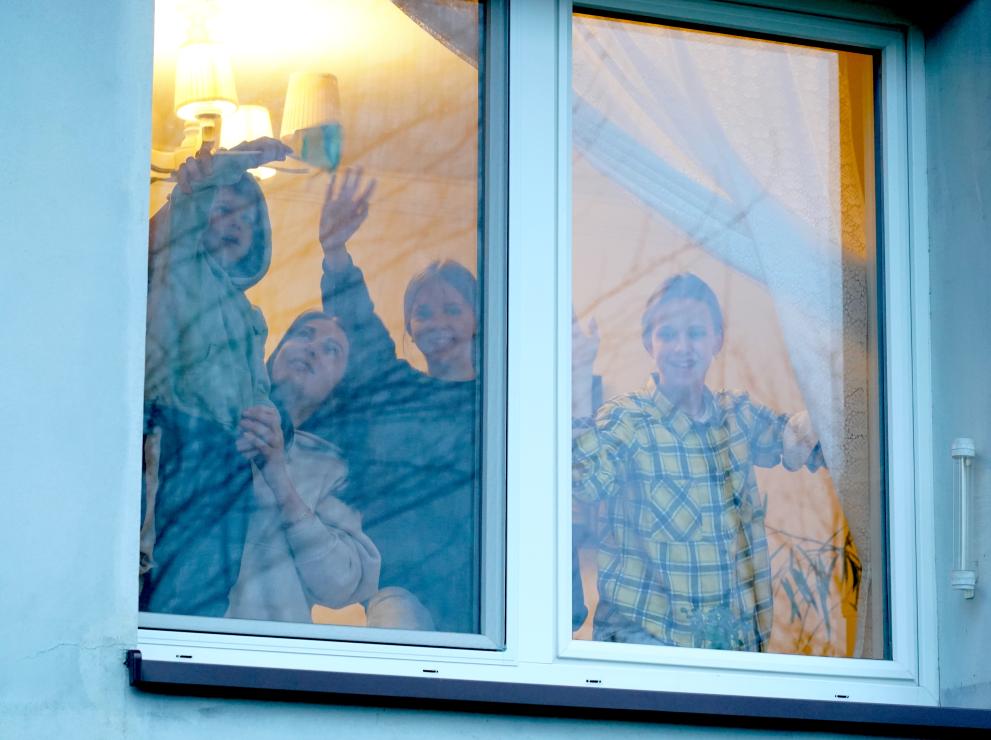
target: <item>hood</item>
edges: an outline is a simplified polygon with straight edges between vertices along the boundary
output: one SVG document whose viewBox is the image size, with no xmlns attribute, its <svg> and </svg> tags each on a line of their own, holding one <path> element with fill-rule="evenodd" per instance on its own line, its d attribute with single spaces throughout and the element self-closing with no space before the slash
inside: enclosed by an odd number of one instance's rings
<svg viewBox="0 0 991 740">
<path fill-rule="evenodd" d="M 173 233 L 194 232 L 200 235 L 208 222 L 210 211 L 218 188 L 225 186 L 235 187 L 242 193 L 255 200 L 257 207 L 258 219 L 254 232 L 250 250 L 233 269 L 224 271 L 234 286 L 243 291 L 258 283 L 268 270 L 271 262 L 271 226 L 265 198 L 261 189 L 254 177 L 245 171 L 243 158 L 229 155 L 225 152 L 218 152 L 213 158 L 213 175 L 194 184 L 192 194 L 186 194 L 177 188 L 173 192 L 172 204 L 173 214 Z M 191 227 L 188 231 L 182 227 L 186 225 Z"/>
</svg>

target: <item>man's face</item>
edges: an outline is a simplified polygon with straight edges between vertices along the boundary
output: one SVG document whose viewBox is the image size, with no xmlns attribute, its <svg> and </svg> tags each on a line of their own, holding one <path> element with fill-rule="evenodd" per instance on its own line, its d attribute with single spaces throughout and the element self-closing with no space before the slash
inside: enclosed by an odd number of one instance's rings
<svg viewBox="0 0 991 740">
<path fill-rule="evenodd" d="M 271 372 L 273 385 L 291 385 L 298 399 L 310 404 L 320 404 L 326 399 L 341 380 L 346 370 L 349 353 L 349 343 L 346 336 L 336 322 L 329 319 L 314 318 L 297 327 L 287 336 L 273 362 Z"/>
<path fill-rule="evenodd" d="M 229 270 L 244 258 L 250 250 L 258 217 L 257 205 L 253 199 L 240 194 L 231 187 L 220 187 L 217 192 L 210 210 L 204 242 L 209 253 L 225 270 Z"/>
<path fill-rule="evenodd" d="M 721 348 L 723 338 L 716 328 L 709 308 L 706 303 L 690 298 L 676 298 L 662 303 L 658 308 L 650 335 L 650 352 L 659 373 L 662 386 L 686 391 L 699 390 L 704 386 L 705 376 L 712 361 Z"/>
</svg>

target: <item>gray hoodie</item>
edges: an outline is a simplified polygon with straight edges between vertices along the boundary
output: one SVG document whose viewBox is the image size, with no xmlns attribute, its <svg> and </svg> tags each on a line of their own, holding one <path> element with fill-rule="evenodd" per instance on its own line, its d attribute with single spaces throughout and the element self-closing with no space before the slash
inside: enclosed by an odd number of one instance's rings
<svg viewBox="0 0 991 740">
<path fill-rule="evenodd" d="M 260 188 L 238 160 L 221 154 L 215 155 L 213 175 L 195 184 L 191 195 L 175 188 L 167 206 L 151 221 L 145 386 L 145 403 L 168 406 L 198 418 L 214 421 L 234 431 L 244 408 L 269 402 L 269 379 L 262 359 L 267 330 L 263 314 L 247 300 L 243 292 L 264 277 L 271 260 L 271 230 L 266 204 Z M 256 192 L 258 218 L 250 251 L 229 274 L 207 251 L 202 243 L 217 187 L 236 185 L 241 191 Z"/>
</svg>

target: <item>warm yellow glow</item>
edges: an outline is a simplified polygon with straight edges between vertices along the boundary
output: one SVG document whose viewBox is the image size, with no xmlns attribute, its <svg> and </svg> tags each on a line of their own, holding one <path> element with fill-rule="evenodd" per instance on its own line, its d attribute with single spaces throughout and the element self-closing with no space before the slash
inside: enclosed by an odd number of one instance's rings
<svg viewBox="0 0 991 740">
<path fill-rule="evenodd" d="M 387 0 L 174 0 L 155 0 L 154 76 L 151 143 L 156 150 L 173 151 L 184 138 L 183 121 L 175 115 L 173 98 L 177 51 L 185 42 L 207 38 L 223 45 L 229 53 L 239 102 L 266 105 L 278 137 L 289 77 L 295 72 L 331 72 L 338 80 L 341 104 L 339 124 L 319 127 L 322 163 L 309 165 L 308 176 L 280 175 L 263 183 L 270 214 L 275 252 L 269 272 L 249 293 L 249 299 L 263 310 L 269 329 L 269 352 L 301 310 L 320 306 L 319 265 L 323 257 L 318 243 L 319 213 L 335 152 L 342 166 L 360 165 L 379 182 L 373 211 L 354 239 L 355 253 L 363 262 L 377 306 L 402 355 L 423 368 L 423 361 L 412 342 L 403 342 L 403 289 L 410 276 L 422 270 L 431 260 L 449 258 L 471 265 L 476 264 L 478 71 Z M 158 180 L 151 187 L 151 213 L 158 211 L 174 185 Z M 395 251 L 378 249 L 383 241 L 396 245 Z M 222 139 L 230 117 L 225 115 L 219 135 Z M 299 170 L 297 161 L 275 166 Z M 169 170 L 196 151 L 187 151 Z M 333 145 L 335 129 L 339 140 L 337 153 Z"/>
<path fill-rule="evenodd" d="M 264 167 L 251 168 L 247 171 L 259 180 L 265 180 L 269 179 L 277 174 L 276 170 L 270 167 Z"/>
<path fill-rule="evenodd" d="M 222 45 L 229 54 L 239 100 L 266 105 L 270 110 L 274 131 L 279 134 L 288 80 L 293 72 L 332 72 L 338 79 L 342 107 L 340 124 L 347 137 L 350 156 L 356 156 L 413 110 L 424 106 L 435 112 L 462 105 L 460 82 L 478 79 L 474 69 L 402 12 L 391 0 L 280 0 L 275 12 L 269 0 L 156 0 L 153 111 L 153 146 L 164 151 L 175 147 L 181 135 L 181 120 L 176 116 L 173 97 L 178 49 L 187 42 L 209 40 Z M 430 80 L 429 84 L 405 85 L 402 81 L 410 77 Z M 377 115 L 368 115 L 374 104 Z"/>
<path fill-rule="evenodd" d="M 219 144 L 223 147 L 229 149 L 243 142 L 263 137 L 272 137 L 273 131 L 268 109 L 260 105 L 241 105 L 233 114 L 223 116 L 222 138 Z"/>
<path fill-rule="evenodd" d="M 185 44 L 180 48 L 176 58 L 176 67 L 174 105 L 176 114 L 184 120 L 196 120 L 202 116 L 231 114 L 237 109 L 237 95 L 229 57 L 222 45 L 206 41 L 195 41 Z"/>
<path fill-rule="evenodd" d="M 262 137 L 272 137 L 273 133 L 270 115 L 266 107 L 259 105 L 241 105 L 234 113 L 224 116 L 220 144 L 221 148 L 230 149 L 245 141 L 249 141 Z M 249 168 L 250 173 L 260 180 L 271 178 L 276 174 L 275 170 L 269 167 Z"/>
<path fill-rule="evenodd" d="M 253 60 L 267 64 L 302 58 L 301 50 L 320 49 L 337 60 L 369 56 L 386 63 L 402 52 L 401 40 L 412 22 L 388 0 L 281 0 L 277 4 L 264 0 L 156 0 L 154 50 L 166 61 L 185 40 L 191 23 L 199 22 L 208 29 L 211 38 L 225 44 L 237 65 L 243 60 Z"/>
</svg>

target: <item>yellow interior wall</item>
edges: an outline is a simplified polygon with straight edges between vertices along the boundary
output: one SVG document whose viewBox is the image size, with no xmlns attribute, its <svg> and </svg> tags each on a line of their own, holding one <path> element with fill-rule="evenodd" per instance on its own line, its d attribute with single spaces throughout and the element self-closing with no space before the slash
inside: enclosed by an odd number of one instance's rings
<svg viewBox="0 0 991 740">
<path fill-rule="evenodd" d="M 421 368 L 424 362 L 410 340 L 403 340 L 402 295 L 408 279 L 434 259 L 451 258 L 476 272 L 478 140 L 478 70 L 455 55 L 386 0 L 285 0 L 274 10 L 271 3 L 216 0 L 210 27 L 230 50 L 240 103 L 264 104 L 269 109 L 278 135 L 286 84 L 292 71 L 330 72 L 339 79 L 344 144 L 340 171 L 356 165 L 378 182 L 368 219 L 348 246 L 356 262 L 365 272 L 375 304 L 402 354 Z M 267 276 L 247 294 L 262 310 L 269 325 L 269 352 L 297 314 L 320 305 L 319 279 L 322 254 L 317 238 L 320 207 L 329 181 L 328 173 L 312 170 L 306 174 L 280 174 L 261 183 L 269 207 L 273 234 L 273 261 Z M 182 123 L 173 112 L 174 52 L 182 42 L 188 8 L 202 3 L 159 1 L 156 5 L 156 45 L 153 92 L 153 147 L 162 150 L 176 149 L 182 138 Z M 151 186 L 150 211 L 160 208 L 173 184 L 159 181 Z M 285 167 L 303 167 L 290 159 Z"/>
</svg>

